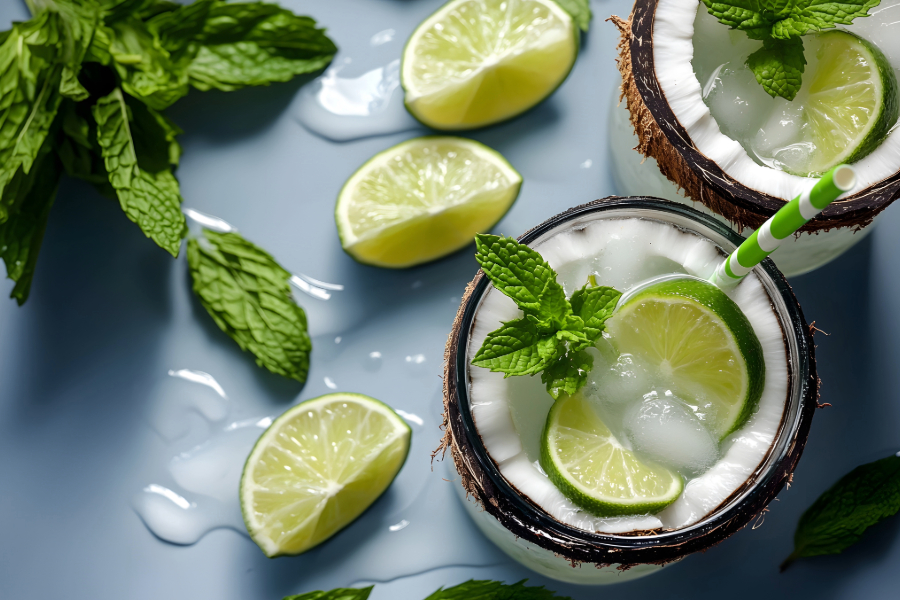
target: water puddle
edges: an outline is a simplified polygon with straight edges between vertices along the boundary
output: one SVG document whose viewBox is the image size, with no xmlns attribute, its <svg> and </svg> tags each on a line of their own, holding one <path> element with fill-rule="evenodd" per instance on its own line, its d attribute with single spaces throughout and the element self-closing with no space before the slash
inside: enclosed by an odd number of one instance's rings
<svg viewBox="0 0 900 600">
<path fill-rule="evenodd" d="M 239 399 L 232 398 L 211 374 L 187 369 L 171 369 L 154 391 L 156 411 L 151 414 L 150 424 L 171 449 L 171 456 L 132 498 L 132 507 L 151 533 L 162 540 L 179 545 L 194 545 L 212 530 L 226 528 L 246 536 L 238 498 L 239 483 L 244 461 L 261 433 L 272 423 L 273 416 L 242 418 Z M 436 444 L 440 415 L 396 409 L 414 430 L 410 457 L 391 487 L 359 520 L 329 542 L 303 556 L 312 570 L 348 563 L 358 566 L 346 577 L 358 581 L 389 581 L 454 565 L 484 566 L 497 560 L 497 551 L 488 543 L 476 543 L 482 539 L 455 497 L 456 476 L 448 462 L 431 464 L 430 451 Z M 386 362 L 385 368 L 391 373 L 406 373 L 410 363 L 428 364 L 416 354 L 401 354 Z M 360 347 L 353 351 L 369 360 L 377 353 L 379 362 L 384 360 L 377 351 L 363 352 L 364 343 L 351 337 L 346 342 Z M 441 511 L 441 518 L 435 518 L 436 507 Z"/>
<path fill-rule="evenodd" d="M 342 142 L 374 136 L 392 134 L 419 128 L 419 123 L 405 110 L 403 90 L 400 85 L 400 55 L 403 41 L 397 39 L 395 30 L 388 29 L 374 34 L 370 40 L 370 51 L 358 59 L 346 57 L 335 61 L 320 77 L 303 87 L 299 94 L 295 114 L 296 119 L 309 131 L 331 141 Z"/>
</svg>

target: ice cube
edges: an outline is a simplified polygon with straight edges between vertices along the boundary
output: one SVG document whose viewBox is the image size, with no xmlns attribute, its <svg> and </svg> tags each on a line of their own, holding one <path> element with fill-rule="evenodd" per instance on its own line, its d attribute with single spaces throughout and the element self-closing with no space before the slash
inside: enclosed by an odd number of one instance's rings
<svg viewBox="0 0 900 600">
<path fill-rule="evenodd" d="M 711 112 L 723 134 L 737 141 L 744 141 L 756 133 L 765 121 L 774 107 L 773 100 L 758 83 L 749 68 L 739 63 L 729 63 L 720 70 L 717 76 L 717 80 L 711 88 L 706 99 Z"/>
<path fill-rule="evenodd" d="M 603 421 L 616 437 L 627 447 L 628 445 L 622 428 L 625 415 L 633 405 L 640 403 L 646 394 L 653 391 L 658 385 L 658 379 L 650 368 L 638 357 L 628 354 L 619 355 L 606 338 L 598 341 L 598 350 L 591 350 L 595 357 L 594 366 L 589 375 L 584 391 L 585 396 L 593 405 Z"/>
<path fill-rule="evenodd" d="M 688 477 L 693 477 L 702 473 L 714 464 L 718 457 L 718 445 L 714 437 L 693 412 L 679 399 L 670 393 L 651 392 L 646 395 L 643 401 L 630 407 L 624 417 L 623 428 L 633 448 L 638 455 L 673 469 Z"/>
</svg>

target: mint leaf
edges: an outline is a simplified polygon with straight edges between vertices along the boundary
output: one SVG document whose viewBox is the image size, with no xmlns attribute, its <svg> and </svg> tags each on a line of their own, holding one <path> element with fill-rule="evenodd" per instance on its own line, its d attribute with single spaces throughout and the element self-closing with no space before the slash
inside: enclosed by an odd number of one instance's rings
<svg viewBox="0 0 900 600">
<path fill-rule="evenodd" d="M 265 251 L 235 233 L 220 233 L 204 229 L 203 239 L 192 238 L 188 239 L 187 256 L 194 289 L 204 307 L 218 326 L 244 350 L 253 353 L 259 366 L 279 375 L 305 382 L 309 367 L 309 357 L 312 345 L 308 333 L 305 311 L 295 303 L 288 280 L 291 276 Z"/>
<path fill-rule="evenodd" d="M 59 115 L 62 130 L 55 149 L 66 174 L 92 183 L 102 195 L 114 199 L 118 197 L 110 184 L 97 138 L 96 126 L 91 115 L 91 109 L 84 103 L 77 103 L 66 99 L 61 105 Z"/>
<path fill-rule="evenodd" d="M 576 24 L 582 31 L 587 32 L 592 18 L 592 13 L 588 0 L 556 0 L 557 3 L 567 12 L 571 15 Z"/>
<path fill-rule="evenodd" d="M 476 239 L 476 260 L 497 289 L 515 301 L 519 308 L 527 315 L 531 315 L 540 321 L 556 323 L 558 329 L 570 310 L 562 287 L 556 280 L 557 274 L 536 251 L 510 237 L 503 237 L 487 234 L 477 234 Z"/>
<path fill-rule="evenodd" d="M 782 571 L 798 558 L 829 554 L 838 554 L 858 541 L 865 530 L 900 511 L 900 457 L 894 455 L 883 459 L 857 467 L 819 497 L 801 517 L 794 538 L 794 551 L 781 566 Z"/>
<path fill-rule="evenodd" d="M 573 312 L 583 320 L 583 331 L 592 343 L 597 340 L 605 329 L 605 322 L 612 314 L 621 295 L 622 294 L 613 288 L 603 286 L 595 287 L 588 284 L 574 293 L 570 300 Z"/>
<path fill-rule="evenodd" d="M 8 278 L 16 282 L 10 295 L 21 305 L 27 300 L 47 222 L 56 194 L 58 184 L 62 170 L 58 160 L 49 148 L 44 148 L 34 165 L 32 179 L 18 209 L 10 215 L 6 221 L 0 225 L 0 254 L 6 266 Z"/>
<path fill-rule="evenodd" d="M 793 0 L 789 16 L 774 25 L 771 32 L 774 37 L 784 37 L 788 35 L 802 35 L 806 33 L 834 27 L 838 24 L 850 25 L 855 18 L 867 16 L 870 9 L 880 4 L 880 0 L 842 0 L 838 2 L 826 0 Z"/>
<path fill-rule="evenodd" d="M 282 600 L 367 600 L 374 586 L 370 586 L 365 588 L 340 588 L 327 591 L 315 591 L 297 595 L 287 596 Z"/>
<path fill-rule="evenodd" d="M 542 372 L 541 379 L 546 386 L 548 392 L 554 399 L 558 399 L 563 393 L 572 395 L 587 383 L 588 374 L 593 366 L 593 357 L 583 350 L 570 352 L 560 357 L 551 365 Z"/>
<path fill-rule="evenodd" d="M 513 584 L 507 584 L 495 581 L 477 580 L 471 580 L 446 589 L 442 588 L 428 596 L 425 600 L 572 600 L 563 596 L 556 596 L 556 593 L 541 586 L 525 586 L 526 579 Z"/>
<path fill-rule="evenodd" d="M 109 37 L 109 51 L 113 67 L 121 80 L 121 87 L 128 94 L 140 100 L 155 110 L 163 110 L 187 94 L 189 89 L 186 67 L 190 57 L 181 55 L 176 57 L 162 46 L 161 40 L 152 33 L 144 22 L 134 17 L 118 21 L 104 31 L 104 35 Z M 99 55 L 100 49 L 93 47 L 91 53 Z"/>
<path fill-rule="evenodd" d="M 747 64 L 753 73 L 756 79 L 770 96 L 775 97 L 780 96 L 790 101 L 794 99 L 802 84 L 802 75 L 805 69 L 806 61 L 803 51 L 803 44 L 801 38 L 793 38 L 786 40 L 767 38 L 764 42 L 763 47 L 753 53 L 748 57 Z"/>
<path fill-rule="evenodd" d="M 318 71 L 328 65 L 338 49 L 325 34 L 325 30 L 316 27 L 316 22 L 308 17 L 295 15 L 289 10 L 267 3 L 233 3 L 215 2 L 210 9 L 201 37 L 201 46 L 187 69 L 191 85 L 201 90 L 217 89 L 229 92 L 243 87 L 288 81 L 296 75 Z"/>
<path fill-rule="evenodd" d="M 541 335 L 528 319 L 518 319 L 504 323 L 502 327 L 490 333 L 472 361 L 473 365 L 489 369 L 494 372 L 503 372 L 507 375 L 530 375 L 540 372 L 557 357 L 557 339 L 555 335 Z"/>
<path fill-rule="evenodd" d="M 721 23 L 733 29 L 743 30 L 751 39 L 764 39 L 770 35 L 770 29 L 774 21 L 771 15 L 764 14 L 759 0 L 733 0 L 729 2 L 724 2 L 712 0 L 703 0 L 710 14 L 717 18 Z"/>
<path fill-rule="evenodd" d="M 26 190 L 20 189 L 48 135 L 61 101 L 59 88 L 63 67 L 54 64 L 63 35 L 61 18 L 57 12 L 44 11 L 26 23 L 17 23 L 1 38 L 0 49 L 0 224 L 7 219 L 17 200 Z"/>
<path fill-rule="evenodd" d="M 132 134 L 130 112 L 121 89 L 116 88 L 113 92 L 97 101 L 93 109 L 93 114 L 97 127 L 97 137 L 111 185 L 115 190 L 122 208 L 128 218 L 139 225 L 146 235 L 174 256 L 178 255 L 182 238 L 186 228 L 184 216 L 180 210 L 181 198 L 178 183 L 170 170 L 161 170 L 155 173 L 140 168 L 134 138 Z"/>
</svg>

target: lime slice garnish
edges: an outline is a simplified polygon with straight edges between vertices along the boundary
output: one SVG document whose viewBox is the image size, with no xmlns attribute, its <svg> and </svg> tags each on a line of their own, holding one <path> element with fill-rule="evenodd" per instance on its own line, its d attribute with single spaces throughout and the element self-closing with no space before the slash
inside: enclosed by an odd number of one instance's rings
<svg viewBox="0 0 900 600">
<path fill-rule="evenodd" d="M 642 461 L 620 444 L 580 392 L 570 396 L 565 395 L 555 402 L 549 413 L 542 437 L 541 466 L 558 489 L 577 505 L 598 516 L 610 516 L 655 513 L 676 500 L 683 490 L 683 480 L 679 475 L 661 466 Z"/>
<path fill-rule="evenodd" d="M 808 95 L 803 102 L 805 117 L 810 126 L 811 135 L 816 147 L 805 170 L 809 174 L 820 174 L 841 163 L 857 161 L 870 153 L 883 141 L 898 118 L 898 88 L 894 72 L 884 55 L 872 44 L 852 34 L 840 30 L 817 35 L 820 46 L 817 53 L 818 63 L 810 83 Z"/>
<path fill-rule="evenodd" d="M 567 77 L 578 53 L 579 35 L 571 16 L 553 0 L 451 0 L 422 23 L 410 37 L 403 53 L 401 79 L 407 108 L 413 116 L 430 127 L 447 130 L 474 128 L 502 121 L 526 111 L 551 94 Z"/>
<path fill-rule="evenodd" d="M 240 488 L 241 507 L 249 535 L 269 557 L 301 553 L 321 543 L 352 522 L 384 492 L 402 467 L 409 450 L 411 429 L 390 407 L 370 397 L 349 393 L 335 393 L 309 400 L 291 408 L 275 420 L 259 439 L 250 454 L 244 467 Z"/>
<path fill-rule="evenodd" d="M 613 342 L 621 353 L 640 356 L 648 363 L 657 367 L 663 380 L 672 384 L 675 393 L 681 396 L 688 394 L 711 408 L 710 414 L 704 414 L 705 425 L 720 439 L 740 427 L 750 416 L 758 404 L 765 382 L 765 366 L 762 348 L 750 323 L 737 304 L 716 286 L 701 280 L 680 278 L 651 285 L 627 300 L 606 323 Z"/>
<path fill-rule="evenodd" d="M 408 267 L 444 256 L 471 244 L 476 233 L 488 231 L 508 210 L 518 195 L 522 180 L 518 172 L 497 152 L 475 141 L 453 137 L 423 137 L 406 141 L 376 155 L 352 175 L 340 192 L 336 208 L 337 228 L 344 250 L 360 262 L 390 268 Z"/>
</svg>

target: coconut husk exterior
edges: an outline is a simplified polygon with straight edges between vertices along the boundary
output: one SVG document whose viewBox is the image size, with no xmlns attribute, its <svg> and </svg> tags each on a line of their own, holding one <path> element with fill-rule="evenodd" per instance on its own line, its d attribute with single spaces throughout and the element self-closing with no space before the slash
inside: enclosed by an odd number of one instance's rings
<svg viewBox="0 0 900 600">
<path fill-rule="evenodd" d="M 737 227 L 757 229 L 783 205 L 786 201 L 748 187 L 731 177 L 696 148 L 686 130 L 674 115 L 656 78 L 653 51 L 653 25 L 659 0 L 637 0 L 627 21 L 615 16 L 608 19 L 620 30 L 617 64 L 622 77 L 620 101 L 625 101 L 638 142 L 636 150 L 646 157 L 655 158 L 661 172 L 690 198 L 727 219 Z M 851 196 L 834 201 L 817 217 L 802 227 L 801 231 L 811 233 L 839 228 L 861 229 L 866 226 L 883 210 L 900 195 L 900 169 L 894 175 L 875 185 Z"/>
<path fill-rule="evenodd" d="M 800 312 L 795 335 L 802 340 L 809 354 L 809 370 L 796 433 L 786 454 L 766 483 L 757 486 L 759 492 L 747 498 L 745 503 L 735 508 L 712 512 L 713 517 L 707 517 L 697 533 L 679 535 L 678 529 L 660 539 L 663 530 L 641 531 L 616 535 L 586 532 L 555 520 L 524 496 L 519 494 L 535 511 L 530 515 L 525 513 L 500 490 L 497 483 L 502 478 L 496 464 L 488 455 L 481 440 L 472 440 L 467 435 L 462 415 L 460 389 L 467 387 L 467 382 L 459 380 L 457 366 L 460 355 L 461 336 L 469 334 L 463 328 L 466 312 L 471 303 L 477 303 L 488 282 L 483 270 L 479 270 L 475 277 L 467 286 L 445 348 L 444 359 L 443 394 L 444 409 L 442 427 L 444 434 L 441 444 L 433 454 L 433 458 L 443 458 L 449 451 L 466 493 L 513 534 L 568 560 L 574 567 L 584 563 L 602 567 L 615 565 L 622 571 L 643 564 L 663 565 L 677 561 L 692 553 L 706 550 L 726 539 L 759 517 L 784 486 L 791 483 L 792 474 L 806 443 L 812 418 L 818 403 L 819 380 L 816 374 L 812 331 Z M 521 243 L 529 243 L 541 228 L 575 213 L 583 213 L 602 203 L 623 199 L 610 197 L 577 207 L 556 216 L 518 238 Z M 746 490 L 743 486 L 721 504 L 722 508 Z M 658 199 L 639 197 L 640 201 L 652 201 L 672 204 Z M 534 513 L 542 516 L 543 524 L 535 524 Z M 796 303 L 793 293 L 789 291 L 790 299 Z M 790 289 L 782 275 L 785 288 Z"/>
</svg>

